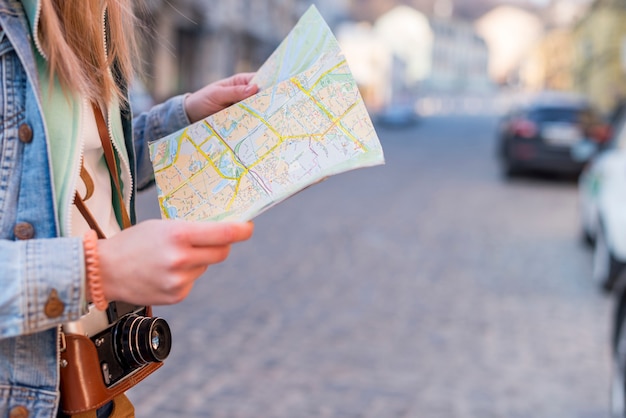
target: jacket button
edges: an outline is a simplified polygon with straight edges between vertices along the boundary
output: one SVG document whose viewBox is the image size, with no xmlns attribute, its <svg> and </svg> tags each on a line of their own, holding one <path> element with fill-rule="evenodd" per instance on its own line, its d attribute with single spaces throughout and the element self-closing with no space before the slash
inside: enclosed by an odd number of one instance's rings
<svg viewBox="0 0 626 418">
<path fill-rule="evenodd" d="M 25 222 L 21 222 L 16 224 L 14 228 L 14 232 L 15 236 L 18 240 L 25 240 L 32 239 L 35 235 L 35 231 L 33 225 L 29 223 Z"/>
<path fill-rule="evenodd" d="M 23 406 L 17 406 L 13 408 L 12 408 L 9 413 L 9 418 L 26 418 L 29 416 L 29 412 L 27 408 Z"/>
<path fill-rule="evenodd" d="M 63 314 L 65 305 L 59 298 L 58 293 L 56 289 L 52 289 L 50 293 L 47 301 L 45 305 L 44 310 L 45 315 L 49 318 L 57 318 Z"/>
<path fill-rule="evenodd" d="M 28 143 L 32 142 L 33 137 L 33 133 L 32 129 L 28 124 L 24 123 L 23 122 L 18 129 L 18 139 L 24 143 Z"/>
</svg>

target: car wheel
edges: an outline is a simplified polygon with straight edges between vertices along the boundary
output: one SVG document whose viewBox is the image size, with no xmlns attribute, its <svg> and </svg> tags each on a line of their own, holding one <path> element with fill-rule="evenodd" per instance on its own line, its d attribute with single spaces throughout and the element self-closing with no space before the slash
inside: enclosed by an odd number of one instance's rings
<svg viewBox="0 0 626 418">
<path fill-rule="evenodd" d="M 593 249 L 595 242 L 595 235 L 589 225 L 585 221 L 581 219 L 580 226 L 580 234 L 581 242 L 586 246 Z"/>
<path fill-rule="evenodd" d="M 612 378 L 610 396 L 611 417 L 616 418 L 626 418 L 626 380 L 624 375 L 626 368 L 626 323 L 623 314 L 619 319 L 619 323 L 617 327 L 618 332 L 616 336 L 615 346 L 613 351 L 612 362 Z"/>
<path fill-rule="evenodd" d="M 518 169 L 513 166 L 511 162 L 505 161 L 507 162 L 503 162 L 502 172 L 504 177 L 510 179 L 515 177 L 519 175 L 520 173 Z"/>
<path fill-rule="evenodd" d="M 519 175 L 520 171 L 519 169 L 509 155 L 507 148 L 506 147 L 500 158 L 500 169 L 502 174 L 504 178 L 510 179 L 515 177 Z"/>
<path fill-rule="evenodd" d="M 584 227 L 583 226 L 581 233 L 581 238 L 583 243 L 588 247 L 593 247 L 595 243 L 595 239 L 591 231 Z"/>
<path fill-rule="evenodd" d="M 601 224 L 595 237 L 595 242 L 593 262 L 593 270 L 592 274 L 594 282 L 603 288 L 608 291 L 612 289 L 617 278 L 624 268 L 625 264 L 617 260 L 613 254 L 608 244 L 604 230 Z"/>
</svg>

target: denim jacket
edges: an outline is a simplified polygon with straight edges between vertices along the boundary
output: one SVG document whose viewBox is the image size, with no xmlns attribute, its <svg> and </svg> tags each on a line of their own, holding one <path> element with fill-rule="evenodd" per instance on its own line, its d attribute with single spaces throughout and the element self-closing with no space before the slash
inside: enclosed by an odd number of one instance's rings
<svg viewBox="0 0 626 418">
<path fill-rule="evenodd" d="M 85 313 L 84 298 L 84 258 L 81 238 L 61 237 L 55 203 L 49 144 L 42 112 L 41 98 L 29 26 L 21 4 L 18 0 L 0 0 L 0 418 L 28 413 L 28 417 L 56 417 L 59 404 L 59 324 L 77 319 Z M 132 120 L 130 113 L 122 111 L 122 125 L 135 189 L 148 186 L 154 179 L 146 143 L 185 127 L 189 121 L 184 109 L 182 96 L 177 96 Z M 134 223 L 134 190 L 131 195 L 131 216 Z"/>
</svg>

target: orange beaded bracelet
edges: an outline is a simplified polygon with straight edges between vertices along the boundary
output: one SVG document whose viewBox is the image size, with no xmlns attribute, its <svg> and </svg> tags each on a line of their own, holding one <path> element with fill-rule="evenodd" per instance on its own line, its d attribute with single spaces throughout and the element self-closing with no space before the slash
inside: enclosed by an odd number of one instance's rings
<svg viewBox="0 0 626 418">
<path fill-rule="evenodd" d="M 92 301 L 97 309 L 103 311 L 107 309 L 108 303 L 105 299 L 101 281 L 99 256 L 97 246 L 98 237 L 96 231 L 90 230 L 85 233 L 83 240 L 84 251 L 85 255 L 86 275 L 87 282 Z"/>
</svg>

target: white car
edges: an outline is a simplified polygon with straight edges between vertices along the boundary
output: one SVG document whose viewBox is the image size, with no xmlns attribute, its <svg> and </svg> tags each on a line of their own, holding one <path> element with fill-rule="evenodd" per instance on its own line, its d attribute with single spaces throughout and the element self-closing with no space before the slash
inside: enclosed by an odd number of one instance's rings
<svg viewBox="0 0 626 418">
<path fill-rule="evenodd" d="M 626 418 L 626 412 L 626 113 L 615 126 L 613 138 L 607 148 L 594 157 L 584 170 L 579 180 L 580 212 L 583 232 L 587 240 L 594 244 L 593 279 L 606 290 L 610 290 L 615 302 L 612 320 L 611 346 L 612 350 L 612 379 L 610 396 L 611 402 L 611 417 Z"/>
<path fill-rule="evenodd" d="M 592 277 L 594 282 L 606 290 L 611 290 L 620 276 L 626 271 L 626 118 L 622 118 L 616 129 L 611 142 L 597 155 L 590 162 L 585 168 L 579 178 L 579 194 L 580 216 L 583 235 L 588 242 L 594 244 L 593 271 Z"/>
</svg>

